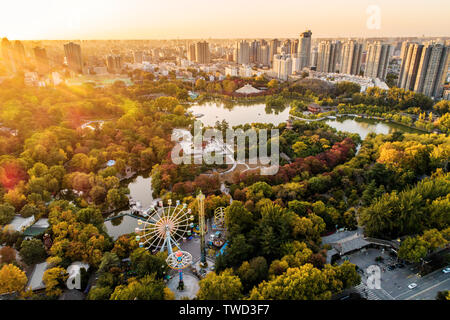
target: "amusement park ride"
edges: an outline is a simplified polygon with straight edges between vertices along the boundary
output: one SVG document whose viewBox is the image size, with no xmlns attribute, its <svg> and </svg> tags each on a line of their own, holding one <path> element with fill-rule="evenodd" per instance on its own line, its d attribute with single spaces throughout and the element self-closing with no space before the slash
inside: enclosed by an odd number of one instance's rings
<svg viewBox="0 0 450 320">
<path fill-rule="evenodd" d="M 153 252 L 158 251 L 162 252 L 168 250 L 168 256 L 166 261 L 170 268 L 174 269 L 179 271 L 179 282 L 178 289 L 183 290 L 184 286 L 182 270 L 188 267 L 192 262 L 192 255 L 188 252 L 182 251 L 179 244 L 181 240 L 185 240 L 184 235 L 190 233 L 190 229 L 193 225 L 193 215 L 190 215 L 191 211 L 186 204 L 182 204 L 177 200 L 175 206 L 172 206 L 172 200 L 168 200 L 168 206 L 164 206 L 163 201 L 159 201 L 158 206 L 153 206 L 143 212 L 144 216 L 148 217 L 146 221 L 139 220 L 138 225 L 144 226 L 141 228 L 136 228 L 135 231 L 138 235 L 136 237 L 140 247 L 144 247 Z M 178 249 L 174 253 L 174 248 Z"/>
<path fill-rule="evenodd" d="M 179 279 L 178 290 L 184 290 L 183 274 L 182 270 L 186 268 L 192 264 L 192 256 L 188 251 L 183 251 L 180 247 L 180 241 L 186 241 L 185 235 L 190 236 L 194 225 L 193 221 L 194 217 L 191 213 L 191 209 L 187 209 L 187 204 L 182 204 L 177 200 L 174 207 L 172 200 L 168 200 L 168 205 L 165 207 L 163 201 L 159 201 L 157 206 L 152 206 L 147 210 L 141 212 L 148 220 L 138 220 L 138 225 L 143 227 L 138 227 L 134 230 L 137 234 L 136 239 L 140 247 L 144 247 L 152 252 L 163 251 L 167 250 L 168 254 L 166 261 L 169 267 L 179 272 Z M 200 247 L 201 251 L 200 264 L 200 268 L 206 268 L 208 265 L 206 258 L 205 237 L 206 230 L 204 204 L 205 197 L 201 192 L 197 197 L 199 212 L 199 221 Z M 221 219 L 223 220 L 223 209 Z"/>
</svg>

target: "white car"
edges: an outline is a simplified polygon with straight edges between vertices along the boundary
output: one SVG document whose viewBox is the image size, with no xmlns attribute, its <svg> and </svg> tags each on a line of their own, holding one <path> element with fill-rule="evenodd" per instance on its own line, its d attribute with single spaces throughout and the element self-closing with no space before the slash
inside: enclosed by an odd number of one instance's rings
<svg viewBox="0 0 450 320">
<path fill-rule="evenodd" d="M 413 289 L 417 287 L 417 284 L 416 283 L 412 283 L 409 285 L 408 286 L 409 289 Z"/>
<path fill-rule="evenodd" d="M 450 273 L 450 267 L 448 267 L 442 270 L 442 272 L 446 274 L 449 273 Z"/>
</svg>

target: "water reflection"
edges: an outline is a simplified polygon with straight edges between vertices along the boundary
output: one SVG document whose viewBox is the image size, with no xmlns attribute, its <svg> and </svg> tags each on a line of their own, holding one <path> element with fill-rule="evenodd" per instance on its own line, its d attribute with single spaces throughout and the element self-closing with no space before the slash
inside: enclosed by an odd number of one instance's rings
<svg viewBox="0 0 450 320">
<path fill-rule="evenodd" d="M 289 108 L 285 107 L 267 107 L 265 103 L 253 103 L 248 105 L 240 104 L 226 105 L 221 103 L 211 102 L 206 102 L 200 105 L 195 105 L 188 109 L 195 114 L 203 114 L 203 117 L 198 119 L 206 126 L 214 126 L 217 121 L 226 120 L 231 127 L 248 123 L 271 123 L 277 125 L 288 120 L 289 116 Z"/>
<path fill-rule="evenodd" d="M 409 133 L 421 133 L 421 131 L 417 130 L 404 126 L 393 123 L 385 122 L 380 122 L 379 120 L 356 118 L 339 118 L 335 120 L 327 120 L 323 122 L 339 131 L 343 131 L 360 134 L 360 138 L 364 140 L 369 133 L 373 132 L 377 134 L 389 134 L 398 131 Z"/>
<path fill-rule="evenodd" d="M 130 196 L 133 201 L 139 202 L 142 208 L 147 208 L 153 203 L 152 190 L 151 177 L 138 176 L 130 183 L 129 183 L 128 187 L 130 191 Z"/>
</svg>

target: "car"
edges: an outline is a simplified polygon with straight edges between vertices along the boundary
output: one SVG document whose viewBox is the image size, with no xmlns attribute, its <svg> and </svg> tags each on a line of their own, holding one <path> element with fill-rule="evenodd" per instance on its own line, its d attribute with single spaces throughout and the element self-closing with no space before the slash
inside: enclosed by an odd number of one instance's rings
<svg viewBox="0 0 450 320">
<path fill-rule="evenodd" d="M 399 264 L 396 264 L 396 267 L 400 268 L 404 268 L 405 266 L 405 265 L 401 263 L 397 263 Z"/>
<path fill-rule="evenodd" d="M 387 266 L 388 270 L 390 270 L 391 271 L 395 269 L 395 265 L 389 265 Z"/>
<path fill-rule="evenodd" d="M 442 272 L 446 274 L 449 273 L 450 273 L 450 267 L 448 267 L 442 270 Z"/>
<path fill-rule="evenodd" d="M 417 284 L 416 283 L 412 283 L 409 285 L 408 286 L 409 289 L 413 289 L 417 287 Z"/>
</svg>

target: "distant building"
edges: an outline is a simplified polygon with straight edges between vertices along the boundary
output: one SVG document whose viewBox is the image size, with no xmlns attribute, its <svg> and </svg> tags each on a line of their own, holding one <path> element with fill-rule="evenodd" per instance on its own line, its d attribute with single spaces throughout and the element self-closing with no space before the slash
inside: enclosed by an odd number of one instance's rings
<svg viewBox="0 0 450 320">
<path fill-rule="evenodd" d="M 377 78 L 384 80 L 386 77 L 389 61 L 391 54 L 392 50 L 392 46 L 388 44 L 384 44 L 379 41 L 376 41 L 369 44 L 367 50 L 367 60 L 365 68 L 364 77 Z"/>
<path fill-rule="evenodd" d="M 288 78 L 292 73 L 292 60 L 290 55 L 282 54 L 278 54 L 274 56 L 273 61 L 273 66 L 272 68 L 274 73 L 277 78 L 283 80 L 287 80 Z"/>
<path fill-rule="evenodd" d="M 120 56 L 121 55 L 108 55 L 106 59 L 107 68 L 108 72 L 113 74 L 120 73 L 122 69 L 122 60 Z"/>
<path fill-rule="evenodd" d="M 329 41 L 322 41 L 319 43 L 318 50 L 317 71 L 322 72 L 336 72 L 336 66 L 338 62 L 340 55 L 341 46 L 340 42 L 336 42 L 328 40 Z"/>
<path fill-rule="evenodd" d="M 314 103 L 310 103 L 312 104 L 308 105 L 307 110 L 313 113 L 318 113 L 322 112 L 322 108 L 318 105 Z"/>
<path fill-rule="evenodd" d="M 210 53 L 209 46 L 208 42 L 204 41 L 205 42 L 197 42 L 196 45 L 196 62 L 202 64 L 206 64 L 210 63 Z"/>
<path fill-rule="evenodd" d="M 49 72 L 49 62 L 45 48 L 37 47 L 33 48 L 34 53 L 36 66 L 37 71 L 41 74 L 45 74 Z"/>
<path fill-rule="evenodd" d="M 342 47 L 341 61 L 340 66 L 340 73 L 347 74 L 355 75 L 359 75 L 361 68 L 362 48 L 362 44 L 357 42 L 354 40 L 349 40 L 344 43 Z"/>
<path fill-rule="evenodd" d="M 242 40 L 236 44 L 236 62 L 239 64 L 249 64 L 250 62 L 250 47 L 248 42 L 244 40 Z"/>
<path fill-rule="evenodd" d="M 311 66 L 311 41 L 312 33 L 309 29 L 300 35 L 298 50 L 300 61 L 300 69 Z"/>
<path fill-rule="evenodd" d="M 423 48 L 421 57 L 417 72 L 416 82 L 414 86 L 414 91 L 424 94 L 430 97 L 440 98 L 442 94 L 443 88 L 448 71 L 450 54 L 450 47 L 439 44 L 430 44 L 425 45 Z"/>
<path fill-rule="evenodd" d="M 193 43 L 192 43 L 188 45 L 187 50 L 187 57 L 189 61 L 194 62 L 196 61 L 196 45 Z"/>
<path fill-rule="evenodd" d="M 17 70 L 17 68 L 14 57 L 13 47 L 11 43 L 7 38 L 3 38 L 1 43 L 2 55 L 5 65 L 9 71 L 15 73 Z"/>
<path fill-rule="evenodd" d="M 134 63 L 136 63 L 141 64 L 143 61 L 144 53 L 141 51 L 134 51 L 133 53 L 133 57 Z"/>
<path fill-rule="evenodd" d="M 81 74 L 83 73 L 83 66 L 81 50 L 81 46 L 72 42 L 71 42 L 64 45 L 64 49 L 67 62 L 69 69 L 70 69 L 74 72 Z"/>
<path fill-rule="evenodd" d="M 225 70 L 225 75 L 233 77 L 237 77 L 239 74 L 239 69 L 236 67 L 226 67 Z"/>
</svg>

